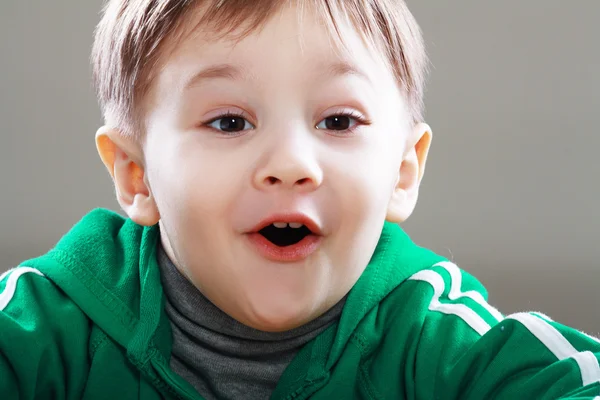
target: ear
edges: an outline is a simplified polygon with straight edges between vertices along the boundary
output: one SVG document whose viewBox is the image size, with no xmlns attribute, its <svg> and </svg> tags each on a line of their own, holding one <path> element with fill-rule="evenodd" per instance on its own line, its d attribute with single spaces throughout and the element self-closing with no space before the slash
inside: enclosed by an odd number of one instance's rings
<svg viewBox="0 0 600 400">
<path fill-rule="evenodd" d="M 412 213 L 417 203 L 419 188 L 424 172 L 428 154 L 431 145 L 432 135 L 430 127 L 424 123 L 419 123 L 413 129 L 412 133 L 409 137 L 405 153 L 400 168 L 397 181 L 388 206 L 387 220 L 391 222 L 398 223 L 404 222 Z"/>
<path fill-rule="evenodd" d="M 132 138 L 124 135 L 117 130 L 104 126 L 96 132 L 96 146 L 101 159 L 112 177 L 115 187 L 118 201 L 121 207 L 132 220 L 140 225 L 147 226 L 155 225 L 160 219 L 157 207 L 148 185 L 143 165 L 142 151 L 138 142 Z"/>
</svg>

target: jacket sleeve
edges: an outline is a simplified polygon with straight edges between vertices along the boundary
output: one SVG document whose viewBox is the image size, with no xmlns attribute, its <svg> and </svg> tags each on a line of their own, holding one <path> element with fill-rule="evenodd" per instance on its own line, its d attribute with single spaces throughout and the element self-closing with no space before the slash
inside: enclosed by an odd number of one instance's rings
<svg viewBox="0 0 600 400">
<path fill-rule="evenodd" d="M 66 297 L 62 291 L 37 270 L 29 267 L 19 267 L 0 275 L 0 398 L 13 399 L 46 399 L 50 398 L 73 399 L 80 398 L 85 384 L 89 361 L 88 352 L 89 323 L 86 317 L 77 306 Z"/>
<path fill-rule="evenodd" d="M 600 369 L 598 360 L 600 356 L 600 343 L 597 339 L 576 330 L 560 324 L 539 313 L 521 313 L 505 317 L 487 303 L 485 290 L 475 279 L 451 263 L 440 263 L 430 270 L 421 271 L 411 279 L 430 286 L 433 293 L 423 325 L 415 360 L 416 398 L 440 399 L 600 399 Z"/>
</svg>

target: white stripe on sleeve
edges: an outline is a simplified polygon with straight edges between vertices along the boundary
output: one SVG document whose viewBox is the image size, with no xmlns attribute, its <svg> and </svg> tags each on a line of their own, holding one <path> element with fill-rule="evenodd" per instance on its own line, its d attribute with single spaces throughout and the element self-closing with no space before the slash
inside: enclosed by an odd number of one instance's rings
<svg viewBox="0 0 600 400">
<path fill-rule="evenodd" d="M 4 310 L 14 296 L 16 289 L 18 280 L 23 274 L 28 273 L 34 273 L 41 276 L 45 276 L 38 270 L 30 267 L 18 267 L 3 274 L 1 278 L 8 276 L 8 280 L 4 289 L 0 294 L 0 311 Z"/>
<path fill-rule="evenodd" d="M 460 270 L 456 264 L 449 262 L 441 262 L 433 266 L 438 266 L 443 268 L 451 275 L 451 286 L 448 298 L 451 300 L 455 300 L 461 297 L 467 297 L 475 301 L 485 309 L 499 322 L 503 320 L 504 318 L 500 312 L 495 308 L 488 304 L 480 293 L 476 291 L 461 292 L 462 280 L 462 275 Z"/>
<path fill-rule="evenodd" d="M 430 310 L 458 316 L 462 319 L 473 329 L 479 334 L 483 335 L 490 330 L 490 325 L 480 316 L 473 310 L 464 304 L 458 304 L 440 303 L 439 298 L 443 294 L 445 286 L 444 280 L 440 274 L 431 270 L 423 270 L 418 272 L 409 279 L 423 281 L 428 283 L 434 288 L 434 294 L 429 306 Z M 457 298 L 462 297 L 463 294 L 458 290 Z"/>
<path fill-rule="evenodd" d="M 550 317 L 540 312 L 531 312 L 529 313 L 539 317 L 548 322 L 555 322 Z M 594 336 L 582 331 L 578 332 L 590 339 L 600 344 L 600 339 Z"/>
<path fill-rule="evenodd" d="M 597 359 L 595 355 L 588 351 L 582 352 L 578 352 L 561 333 L 547 322 L 542 319 L 527 313 L 517 313 L 506 318 L 513 319 L 518 321 L 522 324 L 543 344 L 556 356 L 558 360 L 563 360 L 569 358 L 573 358 L 579 366 L 583 386 L 596 382 L 600 382 L 600 367 Z"/>
</svg>

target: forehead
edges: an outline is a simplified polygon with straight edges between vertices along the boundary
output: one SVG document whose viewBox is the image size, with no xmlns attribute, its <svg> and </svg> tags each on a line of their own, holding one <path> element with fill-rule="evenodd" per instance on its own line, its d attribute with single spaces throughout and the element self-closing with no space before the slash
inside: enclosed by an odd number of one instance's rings
<svg viewBox="0 0 600 400">
<path fill-rule="evenodd" d="M 314 8 L 300 7 L 291 3 L 276 11 L 259 26 L 248 29 L 250 22 L 224 34 L 211 23 L 202 23 L 205 9 L 197 8 L 182 27 L 180 34 L 167 45 L 160 72 L 170 85 L 184 87 L 212 78 L 244 78 L 259 81 L 267 79 L 272 80 L 284 74 L 302 75 L 308 78 L 316 73 L 332 77 L 346 75 L 360 78 L 372 82 L 383 79 L 394 80 L 391 72 L 380 54 L 350 22 L 340 19 L 337 23 L 337 30 L 331 26 L 326 16 Z"/>
</svg>

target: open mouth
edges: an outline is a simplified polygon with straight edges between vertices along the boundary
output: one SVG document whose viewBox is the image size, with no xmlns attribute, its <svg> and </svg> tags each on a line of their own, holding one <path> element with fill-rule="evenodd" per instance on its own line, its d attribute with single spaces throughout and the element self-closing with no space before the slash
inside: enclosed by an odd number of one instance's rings
<svg viewBox="0 0 600 400">
<path fill-rule="evenodd" d="M 279 247 L 284 247 L 294 245 L 298 243 L 308 236 L 312 234 L 311 230 L 304 225 L 299 223 L 285 223 L 274 223 L 267 226 L 258 232 L 270 242 Z"/>
</svg>

